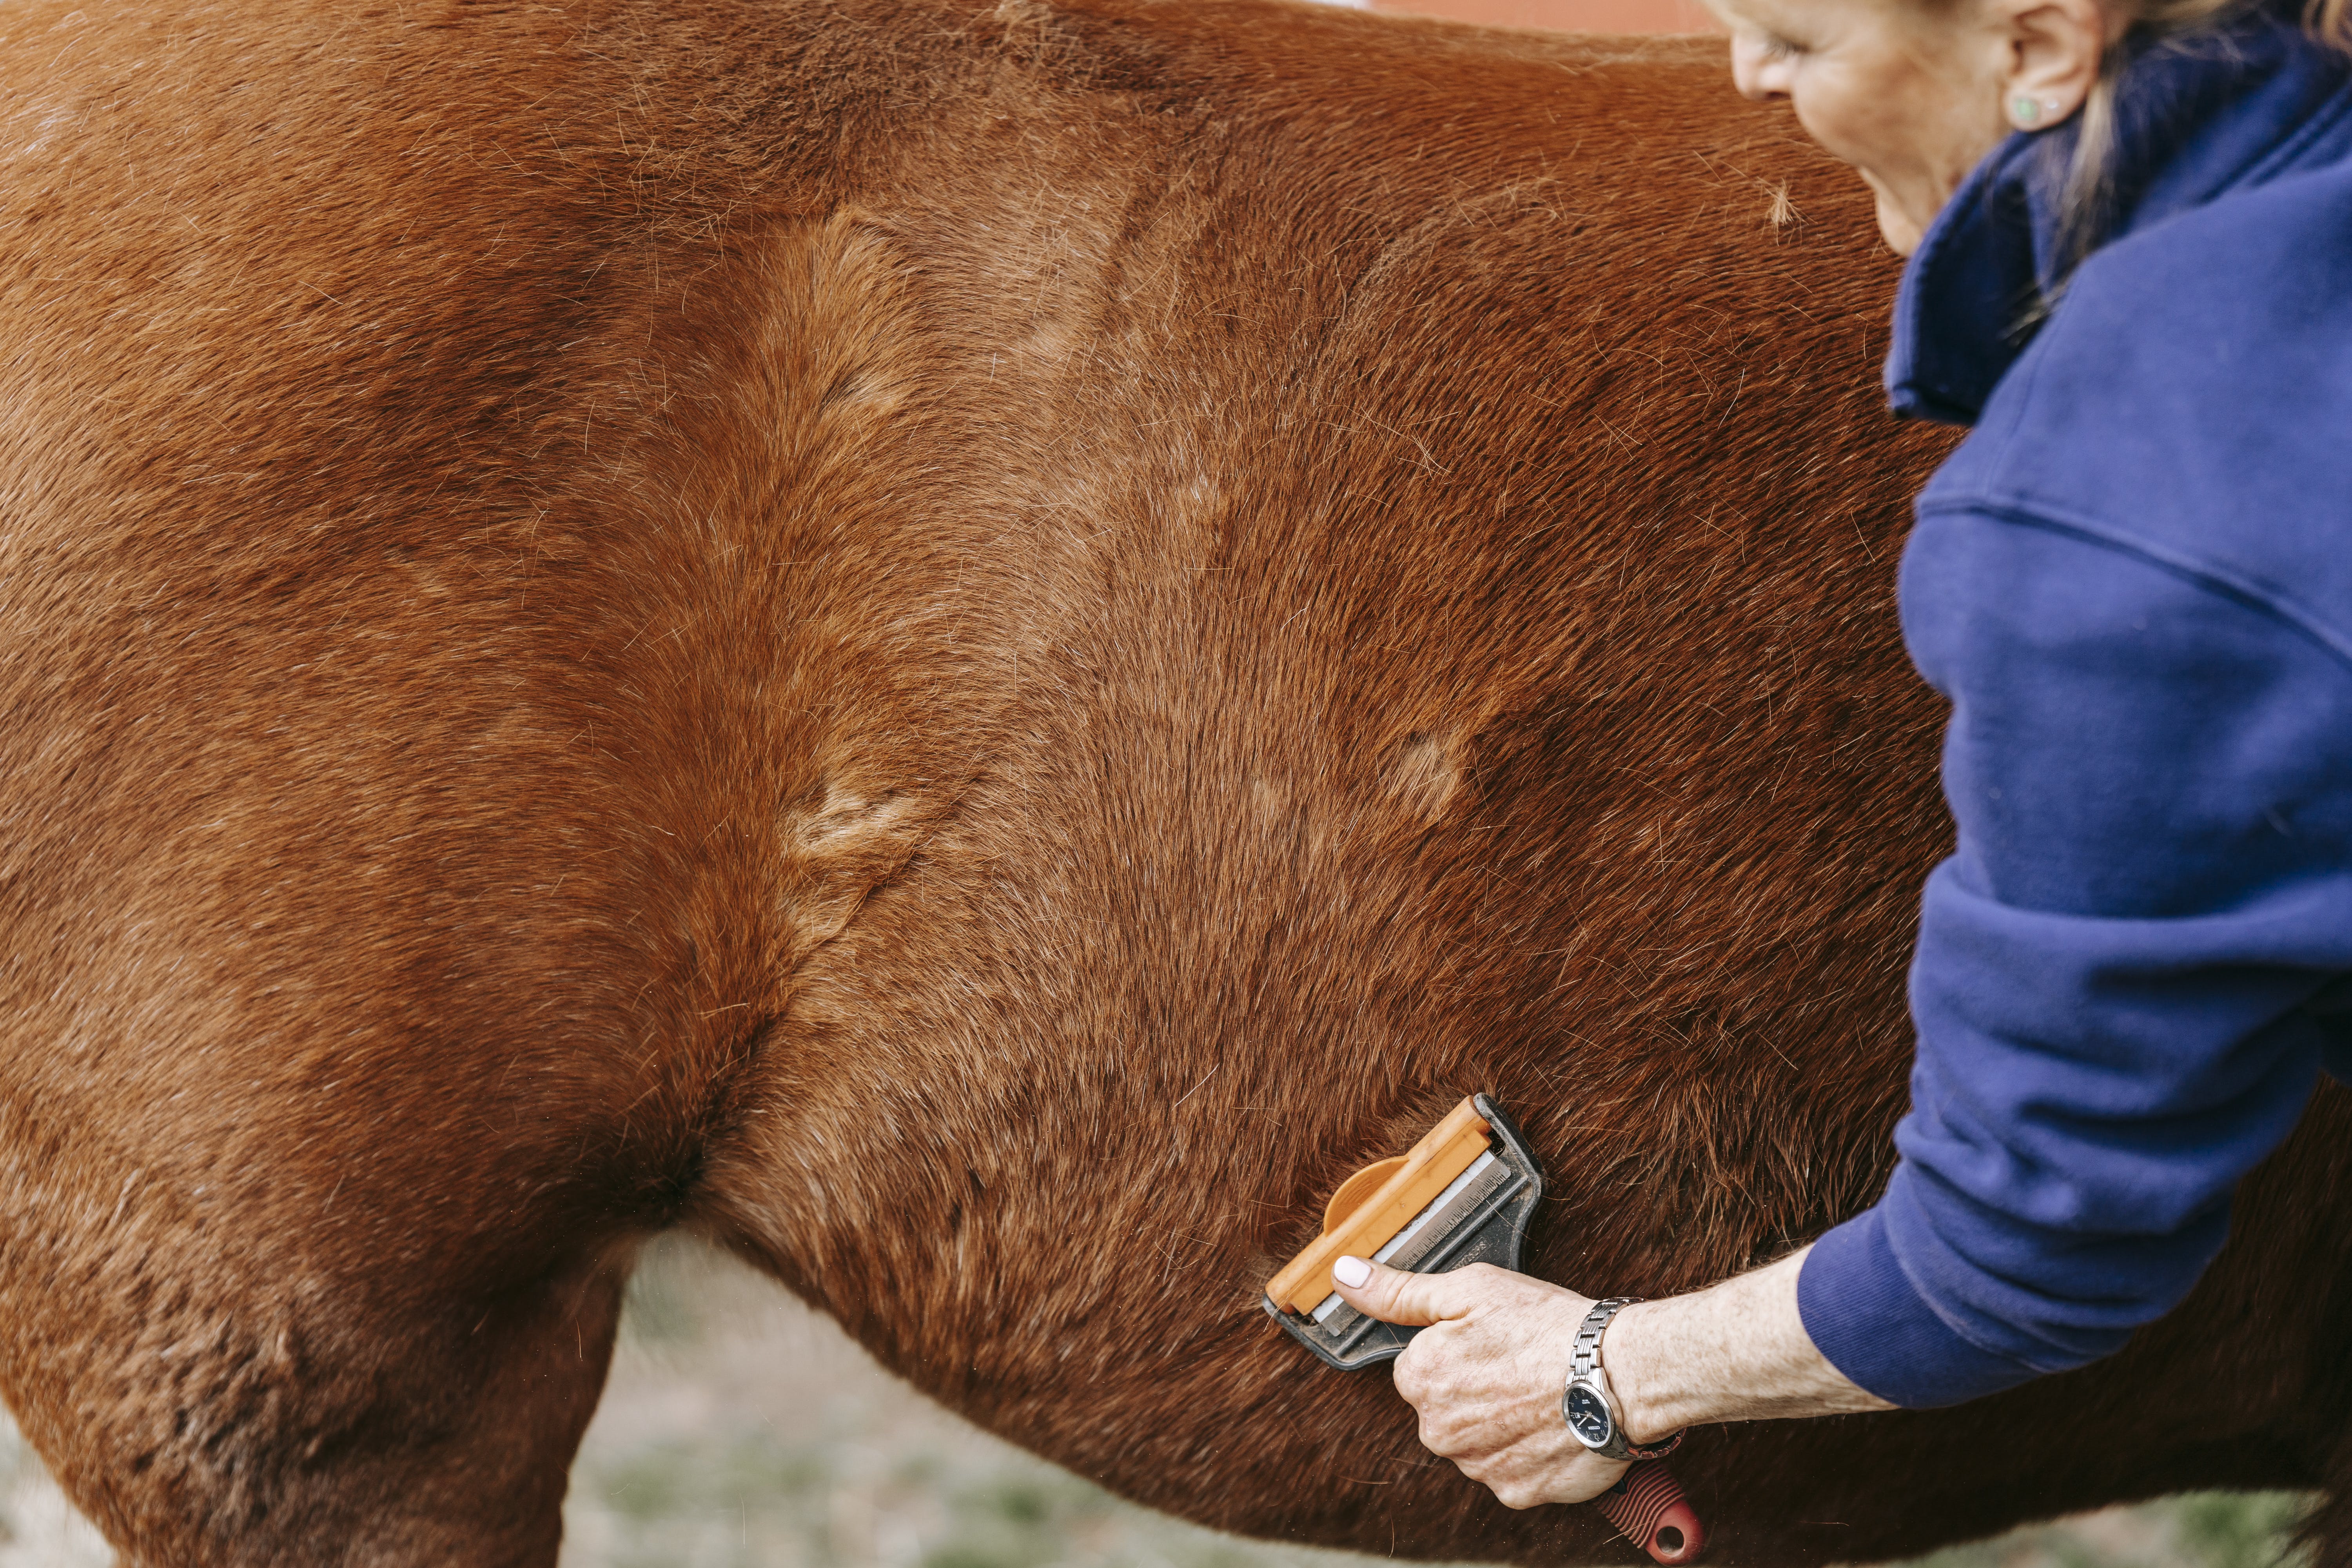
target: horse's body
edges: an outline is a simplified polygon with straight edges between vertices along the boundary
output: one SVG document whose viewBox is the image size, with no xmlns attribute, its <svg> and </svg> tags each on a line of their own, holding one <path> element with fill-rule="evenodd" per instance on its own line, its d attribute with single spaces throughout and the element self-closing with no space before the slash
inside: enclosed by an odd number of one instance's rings
<svg viewBox="0 0 2352 1568">
<path fill-rule="evenodd" d="M 1932 767 L 1940 711 L 1902 662 L 1890 600 L 1907 497 L 1942 447 L 1885 421 L 1871 374 L 1891 279 L 1851 179 L 1730 91 L 1712 47 L 1506 37 L 1302 8 L 1042 2 L 266 7 L 243 1 L 173 11 L 18 4 L 0 23 L 0 1391 L 70 1492 L 136 1563 L 546 1563 L 635 1245 L 678 1225 L 717 1237 L 841 1320 L 886 1363 L 978 1422 L 1147 1502 L 1226 1528 L 1413 1554 L 1538 1560 L 1619 1552 L 1590 1510 L 1511 1513 L 1421 1450 L 1386 1378 L 1320 1371 L 1255 1304 L 1337 1179 L 1482 1087 L 1519 1115 L 1551 1171 L 1529 1267 L 1589 1289 L 1661 1295 L 1768 1258 L 1867 1203 L 1885 1176 L 1908 1051 L 1900 985 L 1917 881 L 1945 837 Z M 2340 1484 L 2352 1465 L 2352 1111 L 2332 1090 L 2243 1198 L 2235 1241 L 2190 1303 L 2111 1363 L 1960 1411 L 1701 1432 L 1675 1461 L 1728 1563 L 1903 1552 L 2053 1511 L 2189 1486 Z"/>
</svg>

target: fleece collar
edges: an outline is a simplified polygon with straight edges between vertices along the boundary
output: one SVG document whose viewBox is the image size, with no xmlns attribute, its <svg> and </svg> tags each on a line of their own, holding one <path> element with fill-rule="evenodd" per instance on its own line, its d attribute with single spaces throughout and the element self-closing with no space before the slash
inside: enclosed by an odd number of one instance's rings
<svg viewBox="0 0 2352 1568">
<path fill-rule="evenodd" d="M 2352 156 L 2352 61 L 2308 38 L 2297 23 L 2295 5 L 2275 5 L 2258 9 L 2221 33 L 2142 47 L 2117 80 L 2112 215 L 2102 243 L 2110 243 L 2231 192 Z M 1972 425 L 1999 379 L 2029 342 L 2063 280 L 2061 193 L 2079 128 L 2072 121 L 2044 132 L 2012 134 L 1979 163 L 1929 226 L 1899 286 L 1885 384 L 1896 414 L 1958 425 Z"/>
</svg>

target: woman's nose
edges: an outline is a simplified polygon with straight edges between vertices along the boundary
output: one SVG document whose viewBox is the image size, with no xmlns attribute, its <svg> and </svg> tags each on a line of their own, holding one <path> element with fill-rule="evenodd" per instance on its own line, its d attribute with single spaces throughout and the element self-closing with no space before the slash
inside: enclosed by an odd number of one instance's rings
<svg viewBox="0 0 2352 1568">
<path fill-rule="evenodd" d="M 1732 68 L 1737 89 L 1750 100 L 1764 101 L 1789 96 L 1786 59 L 1769 48 L 1760 37 L 1743 31 L 1735 35 L 1731 46 Z"/>
</svg>

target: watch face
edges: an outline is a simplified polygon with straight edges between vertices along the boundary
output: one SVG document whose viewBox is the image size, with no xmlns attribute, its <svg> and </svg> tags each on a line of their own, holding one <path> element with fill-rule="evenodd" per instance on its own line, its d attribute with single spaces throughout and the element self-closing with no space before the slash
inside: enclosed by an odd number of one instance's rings
<svg viewBox="0 0 2352 1568">
<path fill-rule="evenodd" d="M 1613 1420 L 1606 1403 L 1596 1390 L 1587 1384 L 1576 1384 L 1567 1390 L 1563 1405 L 1564 1415 L 1572 1430 L 1586 1446 L 1597 1448 L 1608 1444 L 1613 1430 Z"/>
</svg>

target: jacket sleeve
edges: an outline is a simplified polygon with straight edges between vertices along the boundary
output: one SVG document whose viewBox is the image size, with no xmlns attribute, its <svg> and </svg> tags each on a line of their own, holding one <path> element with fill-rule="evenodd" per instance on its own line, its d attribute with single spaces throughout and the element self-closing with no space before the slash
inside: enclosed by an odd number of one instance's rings
<svg viewBox="0 0 2352 1568">
<path fill-rule="evenodd" d="M 1900 1163 L 1879 1205 L 1822 1237 L 1800 1276 L 1800 1310 L 1815 1345 L 1856 1384 L 1902 1406 L 1949 1405 L 2105 1356 L 2182 1299 L 2223 1243 L 2232 1187 L 2291 1131 L 2313 1090 L 2327 1037 L 2306 1003 L 2352 968 L 2352 665 L 2264 604 L 2102 540 L 2026 516 L 1964 508 L 1923 514 L 1903 564 L 1903 615 L 1914 660 L 1954 704 L 1944 758 L 1944 786 L 1959 831 L 1955 854 L 1928 879 L 1910 986 L 1917 1044 L 1910 1110 L 1895 1132 Z"/>
</svg>

